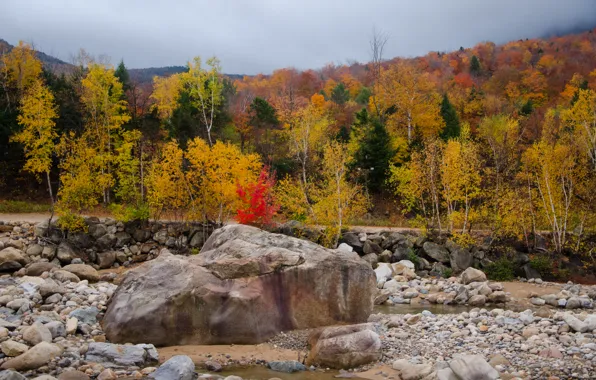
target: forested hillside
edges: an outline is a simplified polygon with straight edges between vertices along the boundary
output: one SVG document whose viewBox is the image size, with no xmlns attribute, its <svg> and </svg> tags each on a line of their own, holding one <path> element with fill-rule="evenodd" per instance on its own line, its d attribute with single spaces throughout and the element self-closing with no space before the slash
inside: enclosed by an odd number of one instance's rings
<svg viewBox="0 0 596 380">
<path fill-rule="evenodd" d="M 237 78 L 223 75 L 217 58 L 196 58 L 185 68 L 175 67 L 149 71 L 156 75 L 150 83 L 142 72 L 82 59 L 66 73 L 41 64 L 29 46 L 22 44 L 3 54 L 0 69 L 0 145 L 3 194 L 7 197 L 42 197 L 46 188 L 65 226 L 77 229 L 80 214 L 101 204 L 123 219 L 169 216 L 223 222 L 235 217 L 249 224 L 291 219 L 328 226 L 330 246 L 336 244 L 340 228 L 353 222 L 376 223 L 378 219 L 457 235 L 464 242 L 470 229 L 488 230 L 492 237 L 515 238 L 529 246 L 536 244 L 538 233 L 548 233 L 548 245 L 555 251 L 593 252 L 589 241 L 596 224 L 596 29 L 581 33 L 546 39 L 518 40 L 500 46 L 489 42 L 451 52 L 435 52 L 413 59 L 383 57 L 384 37 L 377 34 L 371 42 L 371 62 L 346 66 L 329 65 L 318 70 L 279 69 L 271 74 Z M 43 185 L 33 186 L 36 175 Z"/>
</svg>

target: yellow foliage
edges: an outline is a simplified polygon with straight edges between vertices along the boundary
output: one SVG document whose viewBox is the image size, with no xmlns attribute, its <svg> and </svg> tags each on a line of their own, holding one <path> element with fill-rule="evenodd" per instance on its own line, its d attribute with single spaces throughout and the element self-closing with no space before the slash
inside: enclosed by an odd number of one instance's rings
<svg viewBox="0 0 596 380">
<path fill-rule="evenodd" d="M 244 186 L 248 183 L 255 181 L 262 166 L 259 156 L 255 154 L 243 154 L 237 146 L 231 144 L 218 141 L 211 147 L 202 139 L 196 138 L 188 144 L 186 156 L 190 164 L 186 177 L 193 195 L 192 206 L 192 217 L 199 217 L 203 220 L 210 220 L 222 223 L 227 222 L 241 205 L 237 192 L 237 184 Z"/>
<path fill-rule="evenodd" d="M 178 106 L 178 102 L 182 83 L 179 74 L 175 74 L 168 77 L 161 77 L 155 76 L 153 79 L 153 91 L 151 97 L 154 101 L 154 106 L 157 110 L 159 117 L 163 119 L 169 119 Z"/>
<path fill-rule="evenodd" d="M 11 137 L 11 140 L 23 144 L 27 160 L 23 169 L 33 173 L 49 173 L 52 163 L 52 158 L 55 148 L 54 140 L 58 137 L 55 128 L 55 119 L 58 117 L 53 95 L 40 79 L 35 79 L 21 100 L 20 113 L 17 118 L 18 123 L 24 128 Z"/>
<path fill-rule="evenodd" d="M 184 153 L 179 147 L 176 141 L 172 141 L 165 144 L 162 148 L 160 154 L 156 156 L 148 171 L 145 181 L 147 189 L 147 201 L 156 219 L 166 210 L 176 212 L 184 208 L 189 204 L 190 200 L 185 174 L 183 171 L 183 163 Z"/>
<path fill-rule="evenodd" d="M 36 58 L 34 50 L 27 44 L 20 40 L 18 45 L 13 48 L 10 53 L 1 56 L 0 72 L 10 86 L 16 88 L 20 94 L 21 94 L 39 78 L 42 72 L 42 66 L 40 61 Z"/>
</svg>

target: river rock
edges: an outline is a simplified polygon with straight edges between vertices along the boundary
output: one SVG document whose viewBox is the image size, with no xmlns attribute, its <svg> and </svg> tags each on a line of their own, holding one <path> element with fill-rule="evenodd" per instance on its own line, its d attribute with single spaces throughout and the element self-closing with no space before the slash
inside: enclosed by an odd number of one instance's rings
<svg viewBox="0 0 596 380">
<path fill-rule="evenodd" d="M 278 234 L 273 234 L 245 225 L 229 225 L 215 231 L 206 242 L 200 254 L 187 257 L 175 256 L 163 249 L 158 257 L 128 272 L 112 298 L 103 320 L 103 326 L 108 339 L 113 342 L 149 342 L 157 345 L 253 343 L 262 342 L 280 331 L 315 327 L 339 323 L 365 322 L 371 313 L 375 291 L 375 275 L 369 265 L 354 254 L 324 248 L 311 242 Z"/>
<path fill-rule="evenodd" d="M 449 365 L 454 374 L 461 380 L 472 380 L 474 379 L 491 380 L 499 378 L 499 374 L 481 355 L 460 355 L 449 362 Z"/>
<path fill-rule="evenodd" d="M 46 326 L 41 323 L 36 322 L 32 325 L 26 328 L 23 332 L 23 339 L 31 345 L 35 345 L 41 342 L 45 342 L 52 343 L 52 335 L 50 331 Z"/>
<path fill-rule="evenodd" d="M 445 247 L 435 243 L 427 241 L 423 245 L 423 250 L 425 254 L 433 259 L 442 263 L 449 263 L 451 259 L 450 258 L 449 251 Z"/>
<path fill-rule="evenodd" d="M 45 325 L 50 332 L 52 336 L 52 338 L 62 337 L 66 336 L 66 332 L 65 327 L 63 323 L 59 321 L 51 321 Z"/>
<path fill-rule="evenodd" d="M 307 369 L 305 365 L 297 361 L 273 361 L 267 363 L 267 367 L 272 370 L 278 372 L 292 373 L 297 372 L 304 371 Z"/>
<path fill-rule="evenodd" d="M 64 267 L 63 266 L 63 270 L 70 272 L 74 274 L 81 279 L 90 281 L 91 282 L 97 282 L 100 277 L 98 272 L 92 267 L 88 265 L 84 264 L 71 264 Z"/>
<path fill-rule="evenodd" d="M 45 272 L 49 272 L 53 269 L 60 268 L 55 264 L 49 262 L 39 261 L 31 264 L 26 268 L 26 272 L 27 276 L 41 276 L 41 274 Z"/>
<path fill-rule="evenodd" d="M 157 380 L 193 380 L 195 375 L 195 365 L 190 357 L 183 355 L 178 355 L 172 357 L 160 366 L 155 372 L 151 373 L 148 377 Z"/>
<path fill-rule="evenodd" d="M 405 359 L 399 359 L 394 361 L 392 365 L 393 369 L 399 372 L 401 380 L 419 380 L 424 378 L 429 375 L 433 372 L 433 366 L 429 364 L 419 364 L 411 363 Z"/>
<path fill-rule="evenodd" d="M 66 370 L 59 375 L 58 380 L 90 380 L 90 377 L 86 374 L 85 373 L 78 370 Z"/>
<path fill-rule="evenodd" d="M 70 244 L 64 241 L 59 244 L 57 251 L 56 256 L 60 262 L 64 264 L 68 264 L 74 259 L 78 257 L 78 255 L 75 251 L 74 247 Z"/>
<path fill-rule="evenodd" d="M 36 345 L 21 355 L 17 357 L 4 362 L 0 368 L 5 369 L 12 368 L 18 370 L 18 371 L 38 368 L 46 364 L 55 357 L 60 355 L 63 351 L 60 346 L 46 342 L 41 342 Z"/>
<path fill-rule="evenodd" d="M 481 271 L 477 269 L 471 267 L 466 269 L 465 269 L 463 273 L 461 275 L 461 279 L 463 284 L 469 284 L 472 282 L 482 282 L 487 281 L 486 275 Z"/>
<path fill-rule="evenodd" d="M 17 342 L 13 340 L 6 340 L 0 344 L 1 351 L 5 355 L 9 357 L 15 357 L 20 355 L 27 351 L 29 347 L 25 344 Z"/>
<path fill-rule="evenodd" d="M 26 251 L 27 255 L 32 256 L 40 256 L 43 251 L 43 246 L 42 246 L 38 244 L 32 244 L 28 246 Z"/>
<path fill-rule="evenodd" d="M 17 270 L 24 266 L 28 263 L 29 259 L 24 255 L 22 251 L 13 247 L 8 247 L 0 250 L 0 272 L 5 271 L 12 271 Z"/>
<path fill-rule="evenodd" d="M 103 343 L 93 342 L 89 344 L 86 354 L 86 360 L 91 362 L 98 363 L 107 368 L 112 368 L 138 366 L 146 366 L 151 364 L 157 362 L 157 353 L 154 346 L 145 344 L 129 345 L 120 345 L 108 343 Z"/>
<path fill-rule="evenodd" d="M 471 252 L 462 248 L 451 251 L 450 256 L 450 264 L 453 271 L 459 273 L 465 270 L 471 266 L 473 262 L 473 256 Z"/>
<path fill-rule="evenodd" d="M 93 306 L 91 307 L 75 309 L 68 316 L 76 318 L 79 322 L 91 325 L 97 323 L 97 315 L 99 314 L 99 310 Z"/>
<path fill-rule="evenodd" d="M 0 371 L 0 380 L 26 380 L 26 377 L 15 371 L 9 370 L 2 370 L 4 371 Z"/>
<path fill-rule="evenodd" d="M 75 274 L 65 270 L 61 269 L 52 272 L 52 276 L 57 280 L 61 282 L 72 282 L 76 283 L 80 282 L 80 278 L 76 275 Z"/>
<path fill-rule="evenodd" d="M 364 324 L 330 327 L 319 330 L 313 333 L 309 339 L 309 343 L 311 347 L 307 360 L 308 365 L 316 364 L 333 368 L 351 368 L 377 361 L 381 356 L 381 341 L 372 324 Z"/>
<path fill-rule="evenodd" d="M 116 252 L 114 251 L 104 251 L 106 252 L 101 252 L 97 254 L 97 261 L 100 269 L 104 269 L 109 268 L 113 265 L 116 259 Z"/>
</svg>

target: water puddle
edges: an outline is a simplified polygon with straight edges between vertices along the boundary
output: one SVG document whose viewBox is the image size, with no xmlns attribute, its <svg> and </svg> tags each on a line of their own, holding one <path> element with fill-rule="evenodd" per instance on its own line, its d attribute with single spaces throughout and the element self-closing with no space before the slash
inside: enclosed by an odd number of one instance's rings
<svg viewBox="0 0 596 380">
<path fill-rule="evenodd" d="M 428 304 L 399 304 L 395 305 L 380 305 L 374 306 L 373 313 L 386 314 L 415 314 L 420 313 L 426 309 L 434 314 L 458 314 L 464 312 L 468 312 L 476 307 L 461 305 Z M 496 308 L 496 306 L 485 305 L 482 308 L 489 310 Z"/>
<path fill-rule="evenodd" d="M 348 372 L 341 374 L 337 371 L 303 371 L 291 373 L 277 372 L 269 369 L 263 366 L 250 366 L 248 367 L 241 367 L 227 368 L 223 371 L 218 373 L 209 373 L 215 376 L 219 376 L 226 377 L 232 375 L 238 376 L 245 380 L 266 380 L 276 378 L 283 380 L 334 380 L 338 377 L 344 378 L 359 379 L 354 373 L 354 375 Z M 201 374 L 202 370 L 196 370 Z"/>
</svg>

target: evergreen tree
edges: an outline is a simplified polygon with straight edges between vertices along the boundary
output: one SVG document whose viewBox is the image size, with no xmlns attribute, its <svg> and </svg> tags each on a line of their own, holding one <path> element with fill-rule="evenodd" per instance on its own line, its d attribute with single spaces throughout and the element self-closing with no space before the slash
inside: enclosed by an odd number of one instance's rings
<svg viewBox="0 0 596 380">
<path fill-rule="evenodd" d="M 356 146 L 353 158 L 349 168 L 354 175 L 372 191 L 379 192 L 385 183 L 389 173 L 389 165 L 394 153 L 390 143 L 390 137 L 384 125 L 377 120 L 370 118 L 365 108 L 356 114 L 356 121 L 352 129 L 351 140 Z"/>
<path fill-rule="evenodd" d="M 460 133 L 460 122 L 455 108 L 449 100 L 447 94 L 444 94 L 441 104 L 441 115 L 444 121 L 445 126 L 441 134 L 441 138 L 446 141 L 451 138 L 459 137 Z"/>
<path fill-rule="evenodd" d="M 130 77 L 127 69 L 123 61 L 124 60 L 121 60 L 114 73 L 114 74 L 118 80 L 122 83 L 124 92 L 125 92 L 129 89 L 130 83 Z"/>
<path fill-rule="evenodd" d="M 478 59 L 475 55 L 473 56 L 472 57 L 470 63 L 470 69 L 469 67 L 470 74 L 474 75 L 476 76 L 480 74 L 481 70 L 481 68 L 480 63 Z"/>
<path fill-rule="evenodd" d="M 348 91 L 343 83 L 340 83 L 336 85 L 336 86 L 332 91 L 331 96 L 331 100 L 336 103 L 336 104 L 341 105 L 345 104 L 349 99 L 349 91 Z"/>
</svg>

